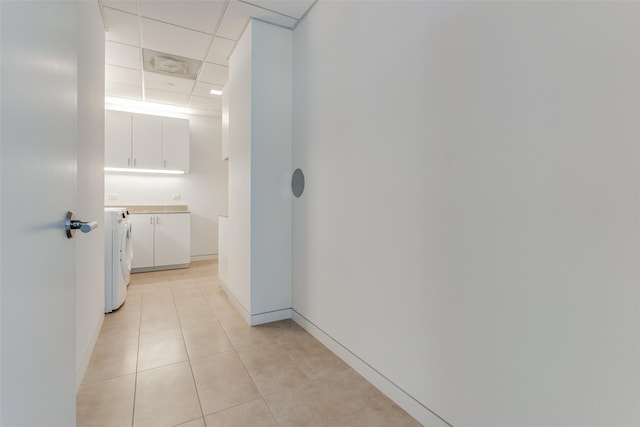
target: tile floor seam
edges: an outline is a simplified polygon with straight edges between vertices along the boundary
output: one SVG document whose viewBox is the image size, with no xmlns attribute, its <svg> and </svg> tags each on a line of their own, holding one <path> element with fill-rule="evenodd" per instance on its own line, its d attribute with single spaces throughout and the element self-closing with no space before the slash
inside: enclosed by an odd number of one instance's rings
<svg viewBox="0 0 640 427">
<path fill-rule="evenodd" d="M 128 376 L 136 374 L 136 372 L 128 372 L 130 373 L 119 374 L 112 376 L 91 381 L 82 383 L 81 382 L 80 387 L 91 385 L 93 385 L 111 380 Z"/>
<path fill-rule="evenodd" d="M 269 404 L 266 398 L 263 396 L 262 400 L 264 401 L 277 427 L 281 425 L 277 418 L 276 417 L 273 410 Z"/>
<path fill-rule="evenodd" d="M 236 351 L 236 354 L 238 358 L 242 364 L 247 373 L 260 395 L 262 400 L 264 401 L 267 406 L 268 409 L 277 426 L 280 426 L 280 424 L 277 420 L 274 413 L 273 412 L 269 406 L 266 401 L 265 396 L 261 390 L 258 386 L 253 376 L 247 367 L 244 361 Z"/>
<path fill-rule="evenodd" d="M 138 322 L 138 337 L 137 342 L 136 361 L 134 382 L 133 399 L 132 411 L 131 418 L 131 426 L 133 427 L 135 422 L 135 417 L 136 399 L 138 380 L 138 367 L 140 351 L 140 343 L 142 320 L 142 313 L 144 298 L 144 296 L 141 292 L 140 299 L 140 312 Z"/>
<path fill-rule="evenodd" d="M 217 410 L 210 413 L 204 415 L 205 418 L 209 416 L 219 414 L 229 410 L 234 409 L 247 404 L 261 400 L 264 400 L 262 396 L 261 397 L 245 402 L 240 403 L 232 405 L 232 406 Z"/>
<path fill-rule="evenodd" d="M 194 418 L 183 422 L 182 422 L 179 424 L 175 424 L 171 427 L 179 427 L 185 424 L 193 422 L 199 420 L 203 420 L 204 423 L 204 416 L 201 417 Z M 205 425 L 206 427 L 206 424 Z"/>
<path fill-rule="evenodd" d="M 207 423 L 204 420 L 204 411 L 202 405 L 202 400 L 200 396 L 200 391 L 199 391 L 192 365 L 191 360 L 186 344 L 186 339 L 185 339 L 183 326 L 179 314 L 178 317 L 178 322 L 180 327 L 180 331 L 183 341 L 183 345 L 187 356 L 187 360 L 189 365 L 189 369 L 192 377 L 197 399 L 198 399 L 198 403 L 203 422 Z M 175 307 L 177 313 L 177 305 L 175 301 L 175 296 L 173 288 L 172 291 L 172 299 L 173 297 Z"/>
<path fill-rule="evenodd" d="M 203 355 L 201 355 L 191 358 L 190 356 L 189 359 L 191 361 L 195 361 L 213 356 L 217 356 L 222 355 L 228 353 L 230 353 L 234 351 L 234 349 L 229 349 L 231 350 L 227 350 L 216 353 L 211 353 Z"/>
</svg>

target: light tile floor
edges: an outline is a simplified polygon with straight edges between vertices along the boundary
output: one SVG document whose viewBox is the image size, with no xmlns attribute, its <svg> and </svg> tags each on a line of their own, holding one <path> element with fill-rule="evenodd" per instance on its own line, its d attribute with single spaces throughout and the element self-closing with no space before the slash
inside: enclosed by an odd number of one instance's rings
<svg viewBox="0 0 640 427">
<path fill-rule="evenodd" d="M 107 315 L 77 397 L 77 423 L 78 427 L 97 426 L 167 426 L 196 427 L 229 426 L 237 427 L 252 426 L 420 426 L 416 421 L 376 389 L 294 322 L 287 320 L 250 328 L 230 304 L 218 281 L 216 261 L 192 262 L 190 269 L 133 274 L 126 303 L 117 311 Z"/>
</svg>

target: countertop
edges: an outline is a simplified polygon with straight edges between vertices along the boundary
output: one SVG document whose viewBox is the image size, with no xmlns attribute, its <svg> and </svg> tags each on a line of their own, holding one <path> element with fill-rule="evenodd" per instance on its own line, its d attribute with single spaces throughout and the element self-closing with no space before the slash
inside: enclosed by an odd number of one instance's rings
<svg viewBox="0 0 640 427">
<path fill-rule="evenodd" d="M 127 205 L 126 207 L 130 214 L 143 214 L 166 213 L 190 213 L 187 205 Z M 107 207 L 122 207 L 122 205 L 117 206 L 116 205 L 112 206 L 104 206 Z"/>
</svg>

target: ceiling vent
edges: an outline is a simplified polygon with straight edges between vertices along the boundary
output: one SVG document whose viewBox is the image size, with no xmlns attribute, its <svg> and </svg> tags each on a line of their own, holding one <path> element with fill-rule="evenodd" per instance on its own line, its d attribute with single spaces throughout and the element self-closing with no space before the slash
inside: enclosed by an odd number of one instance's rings
<svg viewBox="0 0 640 427">
<path fill-rule="evenodd" d="M 143 49 L 143 63 L 144 71 L 154 72 L 160 74 L 196 80 L 197 75 L 202 63 L 202 61 L 147 49 Z"/>
</svg>

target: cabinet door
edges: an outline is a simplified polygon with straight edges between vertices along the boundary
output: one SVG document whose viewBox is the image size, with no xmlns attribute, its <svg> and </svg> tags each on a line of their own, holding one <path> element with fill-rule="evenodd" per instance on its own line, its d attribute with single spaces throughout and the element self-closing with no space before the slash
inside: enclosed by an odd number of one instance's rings
<svg viewBox="0 0 640 427">
<path fill-rule="evenodd" d="M 132 114 L 126 112 L 107 110 L 105 112 L 105 166 L 122 168 L 131 166 L 131 152 L 132 130 Z"/>
<path fill-rule="evenodd" d="M 190 263 L 190 214 L 156 214 L 155 241 L 155 266 L 186 264 Z"/>
<path fill-rule="evenodd" d="M 147 169 L 161 169 L 161 143 L 162 121 L 162 117 L 136 114 L 132 114 L 132 147 L 133 167 Z"/>
<path fill-rule="evenodd" d="M 133 253 L 132 268 L 142 268 L 154 266 L 154 237 L 155 215 L 143 214 L 133 214 L 129 216 L 132 225 L 131 238 L 133 246 Z"/>
<path fill-rule="evenodd" d="M 189 142 L 190 138 L 189 131 L 189 119 L 168 118 L 162 118 L 162 165 L 163 169 L 189 171 Z"/>
</svg>

